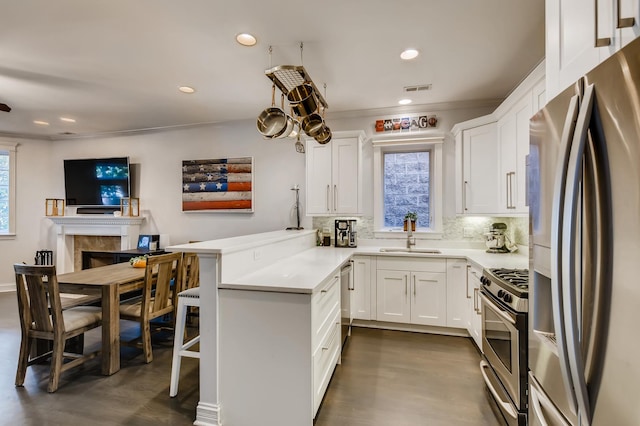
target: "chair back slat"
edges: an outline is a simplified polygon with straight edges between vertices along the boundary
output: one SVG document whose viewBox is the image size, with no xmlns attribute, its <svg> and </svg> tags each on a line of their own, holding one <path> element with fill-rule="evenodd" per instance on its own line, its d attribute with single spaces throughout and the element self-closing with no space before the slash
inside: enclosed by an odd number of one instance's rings
<svg viewBox="0 0 640 426">
<path fill-rule="evenodd" d="M 182 291 L 199 286 L 199 259 L 197 253 L 190 253 L 184 252 L 182 260 L 182 282 L 183 282 L 181 290 Z"/>
<path fill-rule="evenodd" d="M 172 253 L 170 254 L 151 256 L 147 259 L 147 264 L 145 274 L 145 283 L 144 296 L 142 302 L 142 310 L 143 314 L 148 312 L 149 316 L 153 318 L 159 313 L 165 311 L 174 303 L 173 298 L 174 298 L 171 286 L 172 282 L 176 288 L 180 286 L 181 270 L 181 253 Z"/>
<path fill-rule="evenodd" d="M 39 266 L 16 264 L 14 268 L 16 275 L 16 282 L 19 312 L 22 324 L 32 330 L 53 333 L 57 326 L 53 324 L 59 324 L 60 332 L 64 331 L 63 321 L 56 321 L 62 318 L 62 310 L 58 283 L 56 277 L 55 266 Z"/>
</svg>

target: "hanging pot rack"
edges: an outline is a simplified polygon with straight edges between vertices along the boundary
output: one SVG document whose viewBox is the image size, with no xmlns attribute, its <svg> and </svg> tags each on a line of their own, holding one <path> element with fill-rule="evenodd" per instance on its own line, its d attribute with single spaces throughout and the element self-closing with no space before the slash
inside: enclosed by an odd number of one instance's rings
<svg viewBox="0 0 640 426">
<path fill-rule="evenodd" d="M 294 88 L 303 84 L 308 84 L 312 86 L 316 97 L 324 109 L 328 108 L 328 104 L 320 92 L 303 66 L 287 65 L 280 65 L 264 71 L 265 75 L 278 87 L 283 94 L 287 95 Z"/>
</svg>

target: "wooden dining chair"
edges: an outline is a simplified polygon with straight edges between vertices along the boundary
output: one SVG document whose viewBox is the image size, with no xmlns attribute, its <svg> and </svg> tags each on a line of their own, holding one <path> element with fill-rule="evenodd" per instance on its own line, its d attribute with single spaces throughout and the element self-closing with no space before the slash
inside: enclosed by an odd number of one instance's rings
<svg viewBox="0 0 640 426">
<path fill-rule="evenodd" d="M 126 345 L 142 346 L 145 362 L 149 363 L 153 360 L 151 338 L 151 321 L 158 318 L 174 312 L 177 301 L 177 292 L 174 287 L 179 288 L 181 284 L 181 253 L 172 253 L 161 255 L 156 255 L 148 257 L 145 271 L 144 284 L 141 297 L 125 301 L 120 306 L 120 319 L 140 322 L 141 338 L 122 343 Z"/>
<path fill-rule="evenodd" d="M 49 265 L 37 266 L 21 264 L 14 264 L 18 305 L 22 335 L 15 386 L 23 386 L 28 366 L 45 359 L 51 357 L 51 362 L 48 392 L 55 392 L 58 388 L 61 373 L 96 357 L 99 351 L 84 355 L 64 351 L 66 340 L 82 335 L 87 331 L 101 325 L 102 316 L 100 307 L 86 306 L 74 307 L 63 311 L 55 266 Z M 30 357 L 32 341 L 36 339 L 42 339 L 52 342 L 52 350 L 32 358 Z M 65 358 L 72 360 L 64 363 Z"/>
</svg>

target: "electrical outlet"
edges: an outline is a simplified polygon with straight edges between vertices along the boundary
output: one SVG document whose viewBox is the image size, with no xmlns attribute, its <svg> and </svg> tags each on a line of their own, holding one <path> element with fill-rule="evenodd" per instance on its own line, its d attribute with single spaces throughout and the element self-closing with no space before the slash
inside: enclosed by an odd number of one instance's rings
<svg viewBox="0 0 640 426">
<path fill-rule="evenodd" d="M 465 238 L 469 238 L 473 237 L 473 228 L 468 227 L 464 227 L 463 230 L 463 237 Z"/>
</svg>

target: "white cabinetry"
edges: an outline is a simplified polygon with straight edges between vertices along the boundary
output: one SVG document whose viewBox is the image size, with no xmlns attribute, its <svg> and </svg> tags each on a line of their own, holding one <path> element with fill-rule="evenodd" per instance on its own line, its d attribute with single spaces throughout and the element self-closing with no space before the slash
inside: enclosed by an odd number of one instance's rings
<svg viewBox="0 0 640 426">
<path fill-rule="evenodd" d="M 459 188 L 461 196 L 457 205 L 457 212 L 461 214 L 489 214 L 498 212 L 498 174 L 495 166 L 498 156 L 498 147 L 495 121 L 494 122 L 463 130 L 456 136 L 456 148 L 461 153 L 462 161 L 461 176 L 456 180 L 460 182 Z"/>
<path fill-rule="evenodd" d="M 306 215 L 357 215 L 362 213 L 362 180 L 361 176 L 362 164 L 361 151 L 364 138 L 364 132 L 358 131 L 356 132 L 334 132 L 330 143 L 322 145 L 313 140 L 307 140 L 306 147 Z"/>
<path fill-rule="evenodd" d="M 353 274 L 354 278 L 353 291 L 351 295 L 351 299 L 354 315 L 354 319 L 365 320 L 370 320 L 375 319 L 371 311 L 371 306 L 375 306 L 375 291 L 372 293 L 371 278 L 371 268 L 372 260 L 370 256 L 353 256 Z"/>
<path fill-rule="evenodd" d="M 467 263 L 465 259 L 446 259 L 447 274 L 446 278 L 447 296 L 447 315 L 446 326 L 460 328 L 464 329 L 467 328 L 468 305 L 467 298 L 467 271 L 466 267 Z"/>
<path fill-rule="evenodd" d="M 482 351 L 482 320 L 480 300 L 479 290 L 481 286 L 480 278 L 482 275 L 482 269 L 470 263 L 467 266 L 467 300 L 468 306 L 467 310 L 468 314 L 467 323 L 467 330 L 479 349 Z"/>
<path fill-rule="evenodd" d="M 640 34 L 640 9 L 638 0 L 600 0 L 589 2 L 578 0 L 545 0 L 546 30 L 547 92 L 549 100 L 570 85 L 583 75 Z"/>
<path fill-rule="evenodd" d="M 439 326 L 446 326 L 446 309 L 447 303 L 446 280 L 446 261 L 442 259 L 418 259 L 406 258 L 382 257 L 377 260 L 377 276 L 376 280 L 377 298 L 377 320 L 391 322 Z"/>
<path fill-rule="evenodd" d="M 528 214 L 528 204 L 526 198 L 527 187 L 526 182 L 526 158 L 529 152 L 529 121 L 533 113 L 533 96 L 531 90 L 503 116 L 497 122 L 499 150 L 499 185 L 499 211 L 508 214 Z"/>
</svg>

